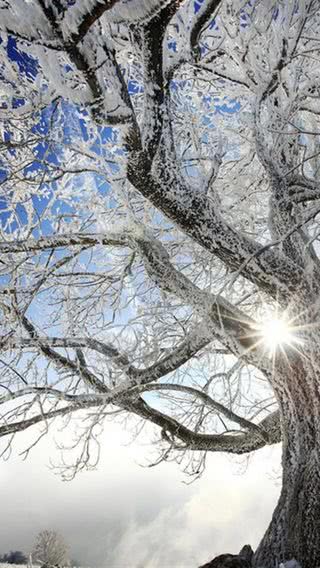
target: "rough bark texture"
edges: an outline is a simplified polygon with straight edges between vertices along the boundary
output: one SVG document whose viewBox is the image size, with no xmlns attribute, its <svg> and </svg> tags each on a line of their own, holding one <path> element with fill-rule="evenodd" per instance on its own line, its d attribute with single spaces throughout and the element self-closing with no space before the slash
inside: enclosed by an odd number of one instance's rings
<svg viewBox="0 0 320 568">
<path fill-rule="evenodd" d="M 305 359 L 293 355 L 290 364 L 284 363 L 283 368 L 275 374 L 274 387 L 279 399 L 283 445 L 282 462 L 283 469 L 281 494 L 269 527 L 255 554 L 254 567 L 273 568 L 275 562 L 284 562 L 294 558 L 299 561 L 304 568 L 316 568 L 320 561 L 320 433 L 319 376 L 310 361 L 316 361 L 316 354 L 309 349 L 305 354 Z M 317 341 L 314 337 L 315 350 L 317 350 Z"/>
</svg>

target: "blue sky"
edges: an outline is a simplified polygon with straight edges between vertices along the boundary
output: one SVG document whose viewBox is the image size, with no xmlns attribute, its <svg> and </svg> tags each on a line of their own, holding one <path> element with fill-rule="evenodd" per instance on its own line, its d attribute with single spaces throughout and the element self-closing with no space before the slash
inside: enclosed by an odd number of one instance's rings
<svg viewBox="0 0 320 568">
<path fill-rule="evenodd" d="M 72 484 L 62 483 L 48 468 L 49 456 L 55 453 L 53 438 L 46 439 L 31 455 L 26 463 L 15 453 L 11 461 L 0 466 L 0 499 L 5 516 L 5 523 L 0 535 L 0 552 L 18 548 L 29 551 L 36 533 L 44 528 L 59 528 L 72 547 L 72 554 L 87 564 L 107 565 L 111 568 L 137 567 L 143 565 L 147 568 L 182 567 L 199 564 L 220 553 L 237 551 L 248 541 L 255 547 L 268 521 L 278 494 L 278 488 L 270 478 L 274 466 L 278 464 L 278 455 L 259 451 L 246 477 L 235 475 L 240 469 L 225 456 L 210 455 L 208 469 L 202 480 L 190 488 L 182 483 L 185 479 L 175 464 L 165 464 L 159 468 L 141 469 L 136 463 L 145 463 L 146 447 L 135 444 L 130 450 L 120 445 L 128 442 L 122 430 L 107 427 L 103 440 L 103 457 L 98 471 L 83 474 Z M 59 127 L 63 133 L 60 145 L 55 143 L 50 151 L 47 142 L 37 144 L 34 149 L 35 162 L 29 166 L 31 173 L 45 167 L 58 165 L 63 152 L 63 146 L 70 144 L 74 135 L 80 135 L 85 141 L 89 137 L 87 113 L 65 102 L 59 117 Z M 5 46 L 8 57 L 18 65 L 20 72 L 33 82 L 37 74 L 38 62 L 19 48 L 12 37 Z M 215 113 L 230 114 L 240 111 L 240 103 L 234 100 L 214 101 L 214 110 L 210 109 L 211 98 L 204 102 L 208 105 L 208 125 L 213 124 Z M 116 129 L 100 127 L 97 137 L 91 139 L 91 148 L 100 155 L 111 141 L 117 146 Z M 53 109 L 51 105 L 42 112 L 34 127 L 35 132 L 46 136 Z M 40 215 L 55 190 L 55 184 L 51 184 L 48 199 L 34 195 L 32 199 L 35 212 Z M 76 202 L 67 204 L 53 199 L 53 207 L 67 213 L 77 206 Z M 53 230 L 51 224 L 45 219 L 33 234 L 47 234 Z M 132 81 L 128 84 L 131 94 L 141 94 L 143 88 Z M 6 203 L 3 197 L 0 201 L 0 222 L 4 224 Z M 22 205 L 17 205 L 17 212 L 20 222 L 24 222 L 25 211 Z M 105 194 L 110 188 L 96 179 L 100 191 Z M 183 89 L 185 85 L 173 82 L 173 88 Z M 200 0 L 194 3 L 196 13 L 201 4 Z M 23 100 L 17 99 L 14 105 L 23 105 Z M 24 440 L 30 441 L 26 432 Z M 41 161 L 45 155 L 46 165 Z"/>
<path fill-rule="evenodd" d="M 117 129 L 109 127 L 98 127 L 94 136 L 90 130 L 90 120 L 86 111 L 63 100 L 59 106 L 59 112 L 57 113 L 55 104 L 50 105 L 37 116 L 33 129 L 34 133 L 44 137 L 48 134 L 50 123 L 55 119 L 55 128 L 59 128 L 60 136 L 60 141 L 46 140 L 35 145 L 33 149 L 34 161 L 25 168 L 25 175 L 38 175 L 52 169 L 62 163 L 64 150 L 77 136 L 85 142 L 91 137 L 90 150 L 96 152 L 99 156 L 104 155 L 108 157 L 106 146 L 112 143 L 116 148 L 118 144 Z M 18 46 L 16 40 L 10 36 L 5 43 L 0 39 L 0 43 L 5 50 L 9 59 L 18 65 L 19 72 L 31 82 L 35 80 L 39 68 L 37 60 L 26 53 L 22 47 Z M 214 128 L 214 115 L 219 114 L 232 114 L 240 111 L 240 102 L 228 99 L 222 100 L 205 95 L 203 99 L 204 104 L 207 108 L 207 112 L 203 119 L 208 128 Z M 0 198 L 0 221 L 3 228 L 8 231 L 14 230 L 18 223 L 24 224 L 27 220 L 27 213 L 22 203 L 17 204 L 13 218 L 8 209 L 8 201 L 2 194 Z M 39 218 L 50 201 L 54 204 L 55 183 L 45 184 L 46 197 L 43 196 L 43 192 L 37 192 L 31 197 L 36 218 Z M 140 95 L 143 91 L 143 87 L 137 83 L 135 79 L 128 78 L 128 89 L 131 96 Z M 110 188 L 104 177 L 94 174 L 98 191 L 103 194 L 108 193 Z M 46 218 L 39 225 L 34 231 L 34 236 L 39 235 L 39 229 L 42 234 L 51 233 L 51 227 Z M 53 209 L 59 208 L 60 213 L 64 212 L 70 213 L 72 208 L 71 204 L 57 202 L 53 205 Z M 172 81 L 172 89 L 183 93 L 188 81 Z M 4 181 L 6 176 L 4 165 L 0 162 L 0 181 Z M 25 103 L 22 98 L 13 100 L 13 106 L 19 106 Z M 195 13 L 199 10 L 201 2 L 195 2 Z M 4 136 L 8 139 L 11 133 L 7 132 Z M 170 48 L 175 49 L 174 43 Z M 115 165 L 112 173 L 116 172 Z M 8 226 L 8 218 L 11 222 Z"/>
</svg>

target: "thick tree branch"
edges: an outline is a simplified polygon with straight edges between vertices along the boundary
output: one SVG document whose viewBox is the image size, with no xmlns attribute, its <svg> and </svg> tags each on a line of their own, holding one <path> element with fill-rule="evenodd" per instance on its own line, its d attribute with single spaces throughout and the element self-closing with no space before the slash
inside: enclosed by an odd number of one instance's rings
<svg viewBox="0 0 320 568">
<path fill-rule="evenodd" d="M 195 16 L 194 21 L 190 35 L 190 42 L 191 52 L 197 61 L 200 57 L 200 51 L 199 40 L 201 35 L 206 25 L 210 24 L 210 20 L 214 15 L 214 14 L 221 4 L 221 0 L 206 0 L 201 6 L 196 17 Z"/>
<path fill-rule="evenodd" d="M 144 89 L 144 106 L 143 119 L 141 127 L 141 136 L 143 147 L 150 160 L 152 161 L 156 153 L 160 140 L 163 128 L 165 105 L 164 106 L 165 96 L 163 61 L 164 56 L 163 49 L 163 44 L 168 25 L 170 21 L 178 9 L 180 2 L 176 0 L 171 0 L 160 12 L 145 25 L 135 27 L 132 34 L 137 44 L 137 49 L 141 52 L 142 58 L 144 77 L 144 85 L 148 85 L 148 88 Z"/>
<path fill-rule="evenodd" d="M 256 450 L 265 446 L 266 442 L 261 432 L 265 432 L 268 436 L 268 444 L 274 444 L 281 441 L 281 432 L 278 412 L 274 412 L 260 422 L 259 426 L 262 431 L 256 431 L 238 435 L 224 434 L 204 434 L 196 433 L 183 425 L 173 418 L 149 406 L 143 399 L 132 404 L 131 410 L 142 417 L 161 427 L 164 431 L 168 431 L 174 440 L 178 440 L 184 443 L 182 447 L 178 444 L 174 445 L 175 449 L 187 449 L 201 451 L 222 451 L 237 454 L 242 454 Z"/>
<path fill-rule="evenodd" d="M 64 17 L 61 23 L 61 29 L 63 34 L 64 40 L 71 44 L 75 45 L 82 41 L 87 33 L 96 22 L 100 19 L 103 14 L 113 8 L 116 4 L 121 2 L 123 0 L 91 0 L 93 1 L 83 3 L 83 6 L 79 6 L 79 2 L 74 6 L 71 5 L 65 12 Z M 71 32 L 74 27 L 74 20 L 77 20 L 77 31 Z M 82 12 L 79 14 L 79 9 Z"/>
<path fill-rule="evenodd" d="M 205 392 L 196 388 L 180 384 L 157 383 L 155 384 L 149 384 L 145 386 L 144 391 L 154 391 L 159 392 L 163 390 L 174 391 L 190 395 L 200 400 L 208 407 L 223 415 L 231 421 L 239 425 L 244 429 L 258 433 L 267 443 L 269 439 L 267 432 L 260 428 L 261 427 L 247 419 L 240 416 L 231 410 L 215 400 Z"/>
<path fill-rule="evenodd" d="M 203 247 L 216 256 L 232 270 L 236 270 L 243 266 L 242 275 L 276 298 L 280 295 L 287 296 L 288 292 L 296 290 L 302 282 L 303 271 L 292 261 L 279 251 L 273 251 L 263 247 L 256 242 L 241 234 L 226 222 L 208 200 L 207 196 L 200 191 L 195 192 L 186 186 L 175 175 L 175 165 L 168 162 L 163 165 L 161 183 L 151 172 L 151 162 L 142 148 L 136 132 L 131 131 L 127 142 L 129 150 L 128 179 L 146 199 L 166 215 L 179 227 Z M 166 181 L 164 169 L 169 173 Z"/>
</svg>

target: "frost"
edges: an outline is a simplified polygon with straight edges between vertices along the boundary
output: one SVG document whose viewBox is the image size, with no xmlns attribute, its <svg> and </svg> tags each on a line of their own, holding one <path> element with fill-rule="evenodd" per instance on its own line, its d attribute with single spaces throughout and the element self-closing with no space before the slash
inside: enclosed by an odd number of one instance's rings
<svg viewBox="0 0 320 568">
<path fill-rule="evenodd" d="M 12 2 L 8 3 L 8 7 L 0 7 L 1 29 L 8 30 L 15 30 L 15 32 L 31 38 L 45 36 L 51 36 L 51 28 L 49 23 L 46 19 L 38 3 L 33 0 L 29 1 L 23 0 L 15 0 Z"/>
<path fill-rule="evenodd" d="M 281 563 L 279 566 L 279 568 L 301 568 L 301 566 L 298 562 L 294 560 L 291 560 L 284 563 Z"/>
<path fill-rule="evenodd" d="M 158 12 L 170 3 L 170 0 L 121 0 L 116 2 L 108 14 L 108 20 L 116 22 L 139 22 L 146 21 L 150 18 L 155 16 Z"/>
<path fill-rule="evenodd" d="M 319 510 L 319 374 L 320 221 L 319 217 L 320 125 L 318 104 L 320 7 L 317 2 L 260 1 L 184 2 L 126 0 L 61 2 L 16 0 L 2 2 L 0 10 L 1 139 L 0 184 L 0 339 L 1 349 L 0 436 L 10 436 L 37 424 L 53 429 L 57 417 L 71 427 L 71 416 L 81 415 L 75 434 L 75 465 L 70 474 L 96 464 L 99 454 L 99 433 L 108 418 L 147 420 L 154 425 L 160 461 L 175 459 L 195 478 L 204 470 L 207 451 L 246 454 L 283 440 L 283 489 L 277 510 L 259 550 L 261 566 L 270 555 L 270 543 L 293 556 L 304 550 L 306 568 L 313 568 L 320 555 L 320 541 L 310 511 Z M 289 335 L 275 344 L 271 359 L 262 329 L 263 319 L 271 312 L 288 323 Z M 305 539 L 296 551 L 296 533 Z M 132 421 L 136 434 L 141 423 Z"/>
</svg>

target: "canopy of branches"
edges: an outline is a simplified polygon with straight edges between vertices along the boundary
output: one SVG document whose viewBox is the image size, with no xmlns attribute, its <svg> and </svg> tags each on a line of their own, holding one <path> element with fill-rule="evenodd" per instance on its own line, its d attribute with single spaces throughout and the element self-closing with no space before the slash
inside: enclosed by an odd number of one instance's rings
<svg viewBox="0 0 320 568">
<path fill-rule="evenodd" d="M 275 399 L 270 386 L 274 362 L 260 332 L 261 322 L 280 307 L 284 311 L 297 290 L 305 299 L 318 290 L 319 262 L 317 255 L 319 192 L 317 182 L 319 166 L 319 5 L 317 1 L 289 2 L 285 0 L 139 1 L 2 0 L 0 9 L 1 117 L 0 205 L 1 415 L 0 435 L 7 436 L 9 450 L 13 435 L 35 424 L 41 424 L 40 437 L 61 416 L 65 421 L 81 416 L 76 470 L 95 462 L 99 453 L 99 434 L 106 419 L 133 417 L 131 427 L 139 430 L 141 420 L 154 423 L 161 459 L 178 458 L 192 474 L 201 471 L 207 451 L 248 452 L 281 440 Z"/>
</svg>

